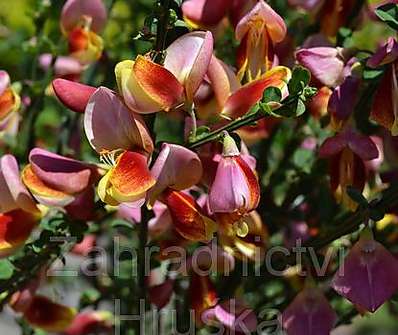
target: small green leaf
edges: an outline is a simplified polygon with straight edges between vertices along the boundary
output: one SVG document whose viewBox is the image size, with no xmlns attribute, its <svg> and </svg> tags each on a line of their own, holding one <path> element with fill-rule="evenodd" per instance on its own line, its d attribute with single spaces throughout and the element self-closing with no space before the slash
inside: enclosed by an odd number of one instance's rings
<svg viewBox="0 0 398 335">
<path fill-rule="evenodd" d="M 292 77 L 288 84 L 289 91 L 290 95 L 298 94 L 299 93 L 309 84 L 311 77 L 310 73 L 306 68 L 299 66 L 298 66 L 293 69 Z"/>
<path fill-rule="evenodd" d="M 384 73 L 384 68 L 373 69 L 371 68 L 365 68 L 363 72 L 363 76 L 364 80 L 368 80 L 370 81 L 375 80 L 381 77 Z"/>
<path fill-rule="evenodd" d="M 288 117 L 286 118 L 293 117 L 297 117 L 303 114 L 306 110 L 306 108 L 304 103 L 299 97 L 298 99 L 287 104 L 276 110 L 272 111 L 272 115 L 280 117 Z"/>
<path fill-rule="evenodd" d="M 1 260 L 0 261 L 0 280 L 6 280 L 12 277 L 12 276 L 14 272 L 14 266 L 9 260 L 5 259 Z"/>
<path fill-rule="evenodd" d="M 263 103 L 276 102 L 280 102 L 282 98 L 282 94 L 280 89 L 276 87 L 268 87 L 264 92 L 262 101 Z"/>
<path fill-rule="evenodd" d="M 375 10 L 375 14 L 384 22 L 392 28 L 398 31 L 398 4 L 389 3 L 379 7 Z"/>
</svg>

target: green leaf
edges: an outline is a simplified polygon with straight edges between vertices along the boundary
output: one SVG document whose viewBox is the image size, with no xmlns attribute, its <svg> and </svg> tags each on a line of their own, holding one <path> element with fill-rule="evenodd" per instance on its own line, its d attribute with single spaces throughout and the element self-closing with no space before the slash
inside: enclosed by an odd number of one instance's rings
<svg viewBox="0 0 398 335">
<path fill-rule="evenodd" d="M 274 116 L 280 117 L 284 117 L 288 118 L 293 117 L 297 117 L 301 115 L 306 111 L 306 107 L 303 101 L 299 98 L 298 99 L 287 104 L 282 106 L 282 107 L 271 112 L 270 114 Z"/>
<path fill-rule="evenodd" d="M 299 94 L 309 83 L 311 78 L 310 71 L 303 67 L 299 66 L 298 66 L 293 69 L 292 77 L 288 84 L 289 92 L 290 96 L 291 95 Z"/>
<path fill-rule="evenodd" d="M 375 10 L 375 14 L 384 22 L 392 28 L 398 31 L 398 4 L 389 3 L 379 7 Z"/>
<path fill-rule="evenodd" d="M 384 68 L 375 69 L 369 68 L 365 68 L 363 72 L 363 76 L 364 80 L 368 80 L 370 81 L 375 80 L 381 77 L 384 73 Z"/>
<path fill-rule="evenodd" d="M 276 102 L 280 102 L 282 98 L 282 94 L 280 89 L 276 87 L 268 87 L 264 92 L 262 101 L 263 103 Z"/>
<path fill-rule="evenodd" d="M 0 260 L 0 280 L 6 280 L 12 277 L 15 268 L 13 264 L 8 260 L 6 259 L 2 259 L 4 260 Z"/>
</svg>

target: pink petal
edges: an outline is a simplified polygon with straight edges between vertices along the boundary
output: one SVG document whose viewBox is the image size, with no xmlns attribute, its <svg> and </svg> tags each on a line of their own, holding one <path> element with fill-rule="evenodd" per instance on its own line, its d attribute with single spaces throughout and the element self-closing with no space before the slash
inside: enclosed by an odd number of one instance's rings
<svg viewBox="0 0 398 335">
<path fill-rule="evenodd" d="M 184 16 L 188 20 L 200 25 L 211 26 L 217 25 L 222 19 L 226 14 L 227 10 L 230 5 L 231 0 L 188 0 L 183 3 L 181 8 Z"/>
<path fill-rule="evenodd" d="M 244 207 L 250 202 L 250 190 L 245 176 L 242 170 L 233 157 L 223 157 L 219 163 L 218 166 L 215 179 L 211 187 L 209 198 L 209 207 L 212 212 L 227 213 L 231 213 Z"/>
<path fill-rule="evenodd" d="M 4 213 L 19 208 L 27 212 L 37 212 L 37 208 L 35 203 L 28 191 L 21 181 L 18 164 L 14 156 L 8 154 L 1 157 L 0 162 L 0 211 Z"/>
<path fill-rule="evenodd" d="M 362 236 L 359 241 L 355 244 L 346 258 L 343 264 L 333 279 L 332 286 L 339 294 L 345 297 L 353 303 L 373 313 L 396 292 L 398 288 L 398 260 L 377 241 Z"/>
<path fill-rule="evenodd" d="M 29 157 L 33 172 L 48 186 L 59 191 L 71 194 L 82 192 L 89 184 L 92 174 L 91 168 L 84 164 L 78 161 L 58 155 L 43 149 L 37 148 L 31 150 Z"/>
<path fill-rule="evenodd" d="M 185 88 L 188 101 L 192 101 L 195 93 L 199 87 L 207 71 L 212 56 L 213 48 L 213 38 L 211 32 L 197 31 L 184 35 L 172 43 L 166 50 L 166 57 L 164 63 L 164 67 L 172 73 Z"/>
<path fill-rule="evenodd" d="M 153 208 L 154 214 L 155 212 L 155 217 L 149 220 L 148 225 L 149 234 L 152 240 L 160 237 L 171 229 L 173 222 L 171 215 L 166 206 L 160 202 L 155 202 Z"/>
<path fill-rule="evenodd" d="M 63 79 L 58 78 L 53 81 L 52 84 L 54 91 L 56 95 L 59 99 L 65 106 L 73 111 L 80 113 L 84 113 L 86 107 L 91 95 L 95 92 L 96 88 L 91 86 L 86 85 Z"/>
<path fill-rule="evenodd" d="M 91 96 L 88 102 L 84 116 L 84 126 L 87 138 L 92 147 L 99 153 L 120 149 L 130 150 L 139 148 L 149 152 L 153 152 L 153 144 L 148 131 L 142 118 L 128 109 L 114 92 L 109 89 L 104 87 L 99 87 Z"/>
<path fill-rule="evenodd" d="M 72 57 L 66 56 L 57 56 L 54 66 L 54 72 L 57 77 L 62 77 L 70 75 L 79 75 L 84 71 L 84 67 L 79 61 Z M 53 56 L 50 54 L 43 54 L 39 56 L 39 64 L 41 68 L 45 71 L 49 70 L 50 66 L 52 63 Z"/>
<path fill-rule="evenodd" d="M 266 3 L 262 0 L 260 0 L 239 22 L 235 30 L 235 34 L 237 38 L 240 42 L 246 34 L 250 29 L 257 29 L 253 27 L 253 22 L 260 20 L 264 22 L 267 31 L 271 39 L 275 43 L 279 43 L 285 38 L 287 29 L 284 21 L 282 17 L 278 14 Z"/>
<path fill-rule="evenodd" d="M 387 43 L 380 47 L 374 55 L 368 59 L 367 64 L 368 67 L 375 68 L 381 66 L 385 64 L 391 63 L 397 59 L 398 57 L 398 44 L 395 38 L 393 37 L 389 37 Z"/>
<path fill-rule="evenodd" d="M 224 325 L 233 330 L 237 332 L 241 332 L 245 334 L 249 332 L 254 332 L 257 327 L 257 318 L 252 310 L 247 308 L 241 301 L 235 299 L 231 299 L 218 305 L 214 308 L 214 314 L 217 319 Z"/>
<path fill-rule="evenodd" d="M 313 76 L 322 84 L 330 87 L 334 87 L 341 83 L 343 79 L 344 62 L 339 53 L 339 50 L 335 48 L 325 47 L 315 47 L 317 48 L 302 49 L 296 52 L 296 58 L 299 63 L 310 70 Z"/>
<path fill-rule="evenodd" d="M 106 9 L 102 0 L 68 0 L 64 5 L 62 10 L 61 17 L 61 25 L 64 31 L 69 31 L 73 29 L 79 23 L 83 16 L 87 16 L 92 18 L 91 30 L 95 32 L 99 32 L 105 25 L 107 18 L 107 13 Z"/>
<path fill-rule="evenodd" d="M 313 288 L 306 288 L 298 294 L 293 301 L 282 314 L 282 324 L 288 335 L 301 335 L 305 334 L 320 335 L 325 335 L 330 333 L 334 326 L 337 318 L 336 314 L 323 294 L 319 289 Z"/>
<path fill-rule="evenodd" d="M 164 143 L 162 146 L 161 151 L 156 161 L 151 170 L 152 176 L 157 180 L 155 185 L 149 192 L 150 203 L 154 203 L 155 199 L 168 187 L 177 190 L 184 190 L 197 184 L 201 179 L 203 171 L 201 162 L 197 154 L 181 146 L 172 144 Z"/>
<path fill-rule="evenodd" d="M 376 146 L 378 150 L 378 157 L 374 159 L 365 162 L 365 166 L 370 170 L 376 172 L 379 170 L 384 160 L 384 145 L 383 140 L 381 137 L 375 136 L 370 136 L 370 138 L 374 143 Z"/>
<path fill-rule="evenodd" d="M 3 70 L 0 70 L 0 97 L 8 87 L 10 84 L 10 78 L 7 72 Z"/>
</svg>

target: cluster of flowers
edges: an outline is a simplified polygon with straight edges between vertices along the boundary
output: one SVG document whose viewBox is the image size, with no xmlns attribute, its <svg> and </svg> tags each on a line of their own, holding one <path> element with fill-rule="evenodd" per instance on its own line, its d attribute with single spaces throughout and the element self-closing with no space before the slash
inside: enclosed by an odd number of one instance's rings
<svg viewBox="0 0 398 335">
<path fill-rule="evenodd" d="M 255 169 L 256 161 L 245 146 L 267 136 L 274 119 L 263 120 L 254 127 L 245 127 L 237 131 L 242 139 L 240 147 L 228 133 L 224 134 L 222 143 L 208 143 L 194 152 L 181 145 L 165 143 L 156 151 L 151 132 L 146 125 L 144 115 L 159 112 L 187 112 L 186 134 L 195 133 L 196 123 L 190 116 L 193 109 L 201 124 L 217 129 L 229 121 L 244 116 L 261 98 L 266 87 L 279 87 L 284 99 L 289 95 L 287 83 L 291 76 L 290 68 L 278 65 L 276 45 L 285 39 L 287 30 L 283 19 L 264 1 L 190 0 L 183 3 L 182 9 L 186 22 L 194 28 L 209 29 L 190 32 L 177 39 L 166 50 L 162 64 L 155 63 L 149 55 L 140 55 L 134 60 L 126 60 L 116 64 L 115 73 L 118 91 L 103 87 L 92 87 L 76 82 L 79 72 L 64 72 L 66 61 L 81 69 L 101 56 L 102 42 L 98 34 L 107 19 L 105 9 L 100 0 L 68 0 L 62 12 L 62 28 L 69 41 L 70 56 L 57 58 L 54 65 L 57 78 L 53 82 L 53 89 L 59 100 L 72 111 L 83 114 L 86 137 L 103 164 L 91 164 L 53 153 L 41 148 L 34 148 L 29 155 L 29 162 L 20 173 L 17 161 L 12 155 L 4 155 L 0 160 L 0 257 L 7 257 L 23 246 L 48 208 L 60 209 L 76 220 L 96 220 L 95 202 L 96 194 L 104 203 L 124 217 L 137 222 L 141 220 L 136 210 L 146 205 L 156 215 L 149 223 L 149 237 L 163 248 L 171 245 L 185 247 L 194 242 L 209 243 L 217 232 L 222 262 L 233 268 L 233 257 L 252 260 L 265 254 L 267 231 L 256 210 L 260 200 L 260 185 Z M 315 118 L 328 113 L 336 135 L 325 140 L 318 154 L 331 160 L 331 186 L 338 200 L 349 209 L 356 210 L 357 204 L 348 196 L 347 187 L 354 186 L 362 191 L 366 182 L 370 160 L 373 164 L 381 153 L 374 140 L 355 131 L 352 114 L 361 79 L 357 71 L 357 61 L 348 50 L 332 47 L 314 39 L 296 53 L 297 62 L 308 68 L 319 91 L 309 107 Z M 337 272 L 331 286 L 363 311 L 373 312 L 398 289 L 398 261 L 365 230 L 344 261 L 344 271 Z M 101 312 L 76 312 L 35 293 L 40 284 L 40 280 L 14 295 L 10 305 L 33 325 L 49 331 L 83 334 L 93 325 L 109 327 L 109 316 Z M 334 327 L 336 315 L 320 289 L 310 282 L 283 313 L 282 323 L 288 334 L 326 334 Z M 197 313 L 199 324 L 210 319 L 240 332 L 255 331 L 257 320 L 252 312 L 245 317 L 246 331 L 233 321 L 248 308 L 241 301 L 231 314 L 225 301 L 220 303 L 209 276 L 191 272 L 192 306 Z M 392 39 L 367 61 L 369 67 L 389 66 L 375 98 L 371 118 L 397 135 L 395 96 L 397 89 L 395 65 L 398 55 L 396 39 Z M 332 37 L 343 24 L 355 1 L 291 1 L 294 5 L 311 7 L 322 18 L 323 34 Z M 214 37 L 221 32 L 229 17 L 239 43 L 236 72 L 213 54 Z M 0 111 L 1 127 L 15 127 L 12 121 L 19 104 L 19 97 L 12 88 L 7 74 L 0 71 Z M 167 304 L 173 291 L 173 279 L 165 278 L 163 282 L 149 285 L 151 301 L 161 308 Z M 210 267 L 207 261 L 203 261 L 202 268 Z"/>
</svg>

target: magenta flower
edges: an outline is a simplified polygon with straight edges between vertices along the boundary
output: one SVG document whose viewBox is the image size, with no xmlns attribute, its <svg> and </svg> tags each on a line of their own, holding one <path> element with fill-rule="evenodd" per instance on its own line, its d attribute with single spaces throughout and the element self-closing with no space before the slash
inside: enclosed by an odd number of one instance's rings
<svg viewBox="0 0 398 335">
<path fill-rule="evenodd" d="M 398 260 L 381 244 L 373 239 L 371 232 L 365 229 L 359 240 L 353 247 L 338 271 L 333 278 L 332 285 L 336 292 L 345 297 L 360 308 L 370 312 L 374 312 L 398 290 Z"/>
<path fill-rule="evenodd" d="M 337 318 L 336 314 L 323 294 L 318 288 L 307 287 L 302 291 L 300 292 L 282 314 L 282 325 L 287 334 L 288 335 L 302 335 L 306 334 L 317 335 L 325 335 L 330 333 L 334 326 Z"/>
</svg>

